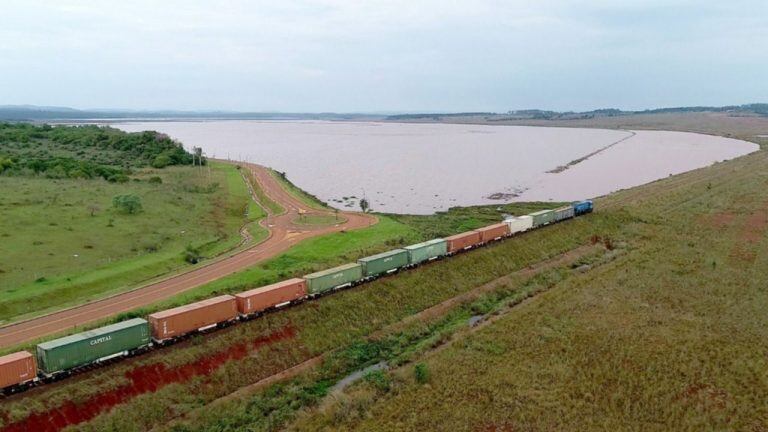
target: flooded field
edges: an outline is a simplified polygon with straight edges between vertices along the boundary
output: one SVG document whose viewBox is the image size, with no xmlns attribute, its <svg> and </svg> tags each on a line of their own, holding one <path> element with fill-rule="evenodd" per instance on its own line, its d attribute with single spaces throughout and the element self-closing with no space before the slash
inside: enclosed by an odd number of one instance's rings
<svg viewBox="0 0 768 432">
<path fill-rule="evenodd" d="M 359 199 L 366 196 L 374 211 L 419 214 L 427 214 L 453 207 L 516 201 L 567 201 L 598 196 L 746 154 L 759 149 L 756 144 L 721 137 L 679 132 L 497 126 L 355 122 L 273 121 L 122 122 L 121 123 L 112 125 L 127 131 L 157 130 L 180 140 L 187 146 L 201 146 L 209 157 L 244 160 L 269 166 L 284 173 L 297 185 L 336 207 L 357 209 Z"/>
</svg>

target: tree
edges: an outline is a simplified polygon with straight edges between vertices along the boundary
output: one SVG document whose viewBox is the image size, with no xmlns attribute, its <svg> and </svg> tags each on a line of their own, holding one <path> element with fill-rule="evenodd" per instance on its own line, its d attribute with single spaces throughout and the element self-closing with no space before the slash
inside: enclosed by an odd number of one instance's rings
<svg viewBox="0 0 768 432">
<path fill-rule="evenodd" d="M 124 195 L 118 195 L 113 198 L 113 205 L 119 212 L 127 214 L 134 214 L 139 213 L 142 209 L 142 205 L 140 197 L 132 194 L 128 194 Z"/>
<path fill-rule="evenodd" d="M 360 207 L 365 214 L 369 209 L 369 203 L 367 199 L 366 198 L 362 198 L 359 203 Z"/>
</svg>

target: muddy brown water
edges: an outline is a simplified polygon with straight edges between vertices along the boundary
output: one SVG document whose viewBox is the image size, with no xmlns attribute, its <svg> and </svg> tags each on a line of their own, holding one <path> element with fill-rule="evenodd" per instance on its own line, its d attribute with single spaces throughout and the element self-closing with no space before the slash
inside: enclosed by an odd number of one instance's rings
<svg viewBox="0 0 768 432">
<path fill-rule="evenodd" d="M 757 144 L 720 137 L 690 133 L 658 131 L 633 131 L 544 127 L 304 121 L 154 121 L 117 123 L 112 125 L 127 131 L 157 130 L 180 140 L 187 146 L 200 146 L 210 156 L 256 162 L 286 172 L 289 179 L 302 188 L 341 209 L 357 209 L 359 197 L 366 196 L 375 211 L 399 213 L 428 214 L 451 207 L 521 201 L 570 201 L 603 195 L 756 151 Z M 564 170 L 556 170 L 608 146 L 611 146 Z"/>
</svg>

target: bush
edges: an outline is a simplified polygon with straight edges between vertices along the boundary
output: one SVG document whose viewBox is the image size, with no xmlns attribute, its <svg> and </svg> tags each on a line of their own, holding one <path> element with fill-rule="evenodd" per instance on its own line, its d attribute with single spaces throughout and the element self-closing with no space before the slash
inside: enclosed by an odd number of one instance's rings
<svg viewBox="0 0 768 432">
<path fill-rule="evenodd" d="M 162 184 L 162 178 L 161 178 L 157 176 L 153 176 L 147 181 L 151 184 Z"/>
<path fill-rule="evenodd" d="M 184 260 L 191 264 L 196 264 L 204 258 L 201 254 L 199 249 L 189 245 L 185 247 L 184 256 Z"/>
<path fill-rule="evenodd" d="M 163 154 L 156 156 L 151 165 L 154 168 L 162 169 L 171 164 L 172 161 L 171 161 L 170 157 L 164 154 Z"/>
<path fill-rule="evenodd" d="M 376 370 L 368 373 L 364 376 L 364 380 L 375 388 L 381 392 L 388 392 L 391 387 L 391 379 L 387 373 L 381 370 Z"/>
<path fill-rule="evenodd" d="M 113 198 L 113 207 L 122 213 L 127 214 L 135 214 L 141 212 L 142 208 L 141 198 L 132 194 L 127 194 L 125 195 L 118 195 Z"/>
<path fill-rule="evenodd" d="M 419 363 L 415 365 L 414 372 L 415 380 L 420 384 L 426 384 L 429 380 L 429 371 L 427 365 L 424 363 Z"/>
</svg>

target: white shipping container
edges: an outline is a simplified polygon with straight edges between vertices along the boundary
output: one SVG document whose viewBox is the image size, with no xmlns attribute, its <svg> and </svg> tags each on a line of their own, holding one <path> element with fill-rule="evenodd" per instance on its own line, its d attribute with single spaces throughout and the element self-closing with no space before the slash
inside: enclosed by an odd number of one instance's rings
<svg viewBox="0 0 768 432">
<path fill-rule="evenodd" d="M 505 219 L 505 223 L 507 223 L 510 230 L 510 234 L 527 231 L 533 227 L 533 219 L 531 216 L 525 215 L 526 216 L 512 217 Z"/>
</svg>

